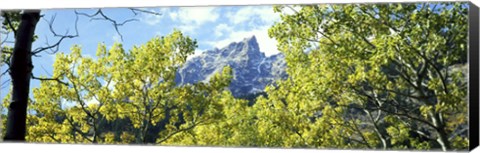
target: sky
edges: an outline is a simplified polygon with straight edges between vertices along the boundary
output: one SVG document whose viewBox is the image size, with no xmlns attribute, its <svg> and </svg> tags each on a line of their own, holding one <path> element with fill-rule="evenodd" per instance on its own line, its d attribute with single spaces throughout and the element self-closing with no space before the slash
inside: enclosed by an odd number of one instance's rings
<svg viewBox="0 0 480 153">
<path fill-rule="evenodd" d="M 278 53 L 276 46 L 276 41 L 268 36 L 268 29 L 276 22 L 280 21 L 280 14 L 273 12 L 272 6 L 262 5 L 255 6 L 228 6 L 206 7 L 163 7 L 139 8 L 154 12 L 160 13 L 163 15 L 157 15 L 145 13 L 140 13 L 136 15 L 129 9 L 125 8 L 104 8 L 103 11 L 106 15 L 120 23 L 129 19 L 138 19 L 137 21 L 129 22 L 117 28 L 123 37 L 123 41 L 115 29 L 111 22 L 100 20 L 92 20 L 84 16 L 80 16 L 78 22 L 77 26 L 79 37 L 64 40 L 59 47 L 59 52 L 70 53 L 70 48 L 74 45 L 79 45 L 82 49 L 82 55 L 87 56 L 95 57 L 96 50 L 99 43 L 103 43 L 107 46 L 112 46 L 115 42 L 119 42 L 123 44 L 125 50 L 130 50 L 133 46 L 145 43 L 156 36 L 162 36 L 170 34 L 174 29 L 178 29 L 198 42 L 198 47 L 194 53 L 198 55 L 204 51 L 216 48 L 222 48 L 233 42 L 241 41 L 245 38 L 255 35 L 259 44 L 260 50 L 268 56 Z M 49 29 L 49 22 L 54 16 L 53 28 L 57 34 L 67 34 L 75 35 L 75 20 L 76 16 L 73 9 L 53 9 L 51 10 L 42 10 L 41 14 L 44 15 L 38 23 L 35 32 L 39 39 L 33 43 L 32 49 L 46 46 L 47 42 L 52 43 L 56 42 L 59 38 L 54 36 Z M 52 72 L 52 66 L 55 59 L 55 54 L 42 53 L 39 57 L 33 57 L 34 68 L 33 73 L 36 76 L 51 76 Z M 3 99 L 9 91 L 9 84 L 6 84 L 1 87 L 0 98 Z M 94 13 L 98 9 L 80 9 L 76 11 L 90 14 Z M 31 90 L 36 87 L 39 87 L 40 81 L 36 80 L 31 80 Z M 2 35 L 1 40 L 8 39 L 13 41 L 13 36 L 11 33 L 8 38 Z M 9 79 L 8 75 L 1 78 L 1 84 Z M 3 66 L 1 72 L 5 71 L 7 67 Z"/>
<path fill-rule="evenodd" d="M 83 56 L 90 56 L 95 58 L 96 49 L 99 43 L 103 43 L 108 46 L 112 46 L 114 42 L 119 42 L 123 44 L 125 50 L 129 50 L 135 45 L 140 45 L 145 43 L 156 36 L 164 36 L 170 34 L 174 29 L 178 29 L 188 36 L 197 40 L 198 44 L 195 54 L 201 54 L 202 52 L 216 48 L 222 48 L 233 42 L 237 42 L 251 36 L 255 35 L 259 44 L 260 50 L 268 56 L 278 53 L 276 41 L 268 36 L 268 29 L 276 22 L 280 22 L 280 14 L 273 12 L 272 6 L 268 5 L 251 5 L 247 6 L 185 7 L 160 7 L 138 8 L 162 14 L 158 15 L 144 13 L 140 13 L 136 15 L 128 8 L 106 8 L 102 9 L 106 15 L 120 23 L 130 19 L 138 19 L 137 21 L 129 22 L 117 28 L 123 37 L 123 41 L 117 32 L 111 22 L 100 20 L 92 20 L 84 16 L 80 16 L 77 25 L 79 37 L 64 40 L 59 47 L 59 52 L 70 53 L 70 48 L 74 45 L 81 45 Z M 42 10 L 41 14 L 43 15 L 38 24 L 35 32 L 39 39 L 34 42 L 32 49 L 40 47 L 45 47 L 47 41 L 51 43 L 56 42 L 59 38 L 54 36 L 49 29 L 49 22 L 54 16 L 53 28 L 57 34 L 75 34 L 75 20 L 76 16 L 73 9 L 52 9 L 50 10 Z M 55 54 L 42 53 L 39 57 L 33 57 L 33 62 L 34 66 L 33 73 L 36 76 L 44 76 L 48 77 L 53 74 L 52 66 L 55 59 Z M 0 103 L 9 91 L 9 76 L 7 75 L 0 78 Z M 82 13 L 93 14 L 98 9 L 78 9 L 77 11 Z M 36 80 L 31 80 L 31 89 L 39 87 L 40 81 Z M 4 35 L 0 35 L 0 41 L 7 39 L 13 42 L 13 35 L 9 33 L 8 38 Z M 3 73 L 7 67 L 2 66 L 0 73 Z M 287 14 L 293 13 L 290 9 L 285 9 Z"/>
</svg>

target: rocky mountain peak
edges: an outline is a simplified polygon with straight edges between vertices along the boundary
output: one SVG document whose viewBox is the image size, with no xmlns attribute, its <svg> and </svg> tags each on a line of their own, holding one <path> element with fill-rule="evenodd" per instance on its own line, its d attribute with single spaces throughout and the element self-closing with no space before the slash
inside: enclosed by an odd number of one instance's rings
<svg viewBox="0 0 480 153">
<path fill-rule="evenodd" d="M 260 58 L 265 56 L 263 52 L 260 51 L 259 45 L 255 36 L 253 35 L 252 37 L 246 38 L 239 42 L 233 42 L 228 45 L 228 46 L 223 48 L 219 50 L 217 50 L 217 54 L 218 52 L 223 56 L 221 57 L 239 58 L 237 57 L 243 58 L 247 58 L 251 57 L 256 58 Z"/>
<path fill-rule="evenodd" d="M 242 41 L 248 45 L 248 47 L 252 47 L 251 50 L 258 51 L 260 51 L 259 45 L 255 36 L 256 35 L 252 35 L 250 38 L 246 38 Z"/>
<path fill-rule="evenodd" d="M 229 88 L 232 92 L 234 96 L 240 96 L 262 91 L 266 85 L 271 83 L 276 80 L 286 77 L 285 69 L 286 65 L 283 56 L 274 56 L 266 57 L 264 53 L 260 51 L 259 45 L 255 36 L 254 35 L 237 42 L 233 42 L 221 49 L 216 48 L 212 50 L 206 51 L 199 56 L 194 57 L 188 60 L 183 67 L 179 69 L 176 77 L 176 81 L 179 85 L 199 82 L 200 81 L 206 82 L 214 74 L 220 71 L 223 67 L 228 66 L 233 67 L 234 77 Z"/>
</svg>

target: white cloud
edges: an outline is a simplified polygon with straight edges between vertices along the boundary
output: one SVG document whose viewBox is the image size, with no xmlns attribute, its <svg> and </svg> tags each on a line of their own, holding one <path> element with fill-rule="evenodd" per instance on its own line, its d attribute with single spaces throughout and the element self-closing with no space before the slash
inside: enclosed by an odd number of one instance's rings
<svg viewBox="0 0 480 153">
<path fill-rule="evenodd" d="M 182 32 L 187 33 L 193 34 L 197 28 L 208 22 L 216 22 L 220 15 L 219 14 L 219 10 L 214 7 L 181 7 L 177 9 L 179 10 L 174 11 L 170 11 L 168 16 L 169 16 L 172 21 L 177 22 L 177 29 L 181 30 Z"/>
<path fill-rule="evenodd" d="M 272 7 L 270 6 L 264 6 L 260 7 L 256 6 L 246 6 L 248 7 L 243 7 L 236 12 L 234 13 L 227 13 L 226 15 L 230 20 L 231 18 L 231 23 L 236 24 L 251 21 L 256 17 L 260 19 L 263 23 L 267 24 L 271 24 L 275 21 L 279 20 L 280 18 L 279 14 L 275 13 L 274 12 Z"/>
<path fill-rule="evenodd" d="M 190 59 L 201 55 L 205 50 L 202 50 L 198 49 L 196 50 L 195 50 L 193 55 L 189 55 L 187 58 L 187 60 L 191 60 Z"/>
<path fill-rule="evenodd" d="M 218 25 L 215 28 L 215 35 L 216 37 L 220 37 L 224 35 L 224 33 L 230 33 L 233 29 L 233 27 L 229 26 L 226 24 L 224 23 L 222 23 Z"/>
<path fill-rule="evenodd" d="M 176 19 L 178 17 L 178 13 L 176 12 L 171 12 L 170 14 L 169 12 L 169 17 L 172 19 Z"/>
<path fill-rule="evenodd" d="M 185 24 L 190 24 L 201 25 L 207 22 L 214 22 L 219 18 L 219 14 L 218 10 L 214 7 L 180 7 L 177 12 L 172 12 L 168 15 L 170 16 L 172 20 L 179 21 Z"/>
<path fill-rule="evenodd" d="M 222 48 L 226 46 L 232 42 L 238 42 L 253 35 L 255 35 L 259 45 L 260 51 L 264 52 L 268 56 L 279 53 L 277 49 L 277 44 L 276 40 L 268 36 L 268 30 L 275 22 L 280 20 L 280 14 L 274 12 L 271 6 L 264 6 L 260 7 L 256 6 L 248 6 L 246 7 L 241 7 L 238 11 L 234 12 L 228 12 L 224 14 L 230 21 L 228 25 L 224 23 L 218 24 L 215 28 L 215 36 L 219 37 L 221 36 L 225 36 L 227 37 L 224 39 L 205 42 L 213 47 Z M 243 25 L 248 23 L 248 26 L 243 29 L 238 25 Z M 254 25 L 254 22 L 260 20 L 260 23 L 256 22 Z"/>
<path fill-rule="evenodd" d="M 199 27 L 195 25 L 181 25 L 177 27 L 178 29 L 179 30 L 183 32 L 184 33 L 192 33 Z"/>
</svg>

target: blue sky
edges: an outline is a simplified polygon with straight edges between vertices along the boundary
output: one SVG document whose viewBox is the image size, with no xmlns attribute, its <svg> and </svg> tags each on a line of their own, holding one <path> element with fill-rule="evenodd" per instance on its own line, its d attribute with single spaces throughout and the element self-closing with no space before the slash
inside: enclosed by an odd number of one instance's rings
<svg viewBox="0 0 480 153">
<path fill-rule="evenodd" d="M 110 22 L 99 20 L 92 20 L 81 15 L 78 22 L 78 29 L 79 37 L 64 40 L 59 48 L 59 52 L 69 53 L 72 46 L 76 44 L 82 46 L 82 54 L 94 57 L 98 43 L 104 43 L 109 47 L 115 42 L 121 42 L 127 51 L 135 45 L 141 45 L 157 35 L 163 36 L 171 33 L 174 29 L 178 29 L 187 35 L 197 40 L 199 45 L 195 53 L 198 54 L 206 50 L 217 48 L 221 48 L 232 42 L 240 41 L 244 38 L 255 35 L 260 45 L 260 50 L 268 56 L 278 53 L 275 40 L 268 37 L 268 30 L 275 22 L 280 20 L 280 15 L 273 12 L 272 6 L 220 6 L 216 7 L 171 7 L 141 8 L 163 14 L 160 16 L 151 14 L 141 13 L 136 15 L 126 8 L 111 8 L 103 10 L 106 15 L 120 22 L 133 18 L 139 19 L 137 21 L 128 23 L 118 28 L 123 37 L 123 43 Z M 75 34 L 75 12 L 71 9 L 53 9 L 42 11 L 44 18 L 39 21 L 35 33 L 40 37 L 33 45 L 33 49 L 40 47 L 45 46 L 47 41 L 51 43 L 56 42 L 59 38 L 53 36 L 49 29 L 48 21 L 55 15 L 54 29 L 56 33 L 65 34 L 68 30 L 69 34 Z M 33 62 L 35 67 L 32 73 L 36 76 L 50 76 L 55 55 L 45 53 L 38 57 L 34 57 Z M 92 14 L 97 9 L 81 9 L 76 11 Z M 8 92 L 9 88 L 2 88 L 0 96 L 2 100 Z M 40 82 L 37 80 L 32 80 L 31 85 L 31 89 L 38 87 Z M 9 78 L 2 76 L 1 81 L 2 83 Z M 2 67 L 2 73 L 7 67 Z M 9 39 L 13 40 L 11 34 Z M 5 39 L 4 35 L 1 40 Z"/>
</svg>

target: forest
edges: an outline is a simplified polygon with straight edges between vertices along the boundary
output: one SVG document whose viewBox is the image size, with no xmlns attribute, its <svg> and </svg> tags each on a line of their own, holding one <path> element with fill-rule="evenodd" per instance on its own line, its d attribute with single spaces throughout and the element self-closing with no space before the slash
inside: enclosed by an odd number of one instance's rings
<svg viewBox="0 0 480 153">
<path fill-rule="evenodd" d="M 197 40 L 179 30 L 166 35 L 155 37 L 141 45 L 125 49 L 120 42 L 111 47 L 99 42 L 95 57 L 84 56 L 82 46 L 71 46 L 70 53 L 55 53 L 52 77 L 40 76 L 41 82 L 40 87 L 31 89 L 33 96 L 28 101 L 24 141 L 34 143 L 130 144 L 144 144 L 186 146 L 201 146 L 311 148 L 410 150 L 467 150 L 469 145 L 468 130 L 467 66 L 468 6 L 462 2 L 449 3 L 417 3 L 312 5 L 286 6 L 273 6 L 272 11 L 280 14 L 280 21 L 268 29 L 268 34 L 278 42 L 278 50 L 285 55 L 288 78 L 267 86 L 262 94 L 255 94 L 235 98 L 227 88 L 234 76 L 231 68 L 227 66 L 206 82 L 176 86 L 174 79 L 177 71 L 194 52 L 198 45 Z M 9 94 L 2 99 L 2 138 L 8 134 L 8 113 L 15 88 L 10 88 Z M 10 32 L 20 25 L 20 14 L 2 13 L 3 17 L 18 18 L 13 24 L 4 21 L 2 28 Z M 14 47 L 2 46 L 2 64 L 13 64 L 11 58 L 15 51 Z M 295 12 L 291 14 L 281 14 L 287 10 Z"/>
</svg>

